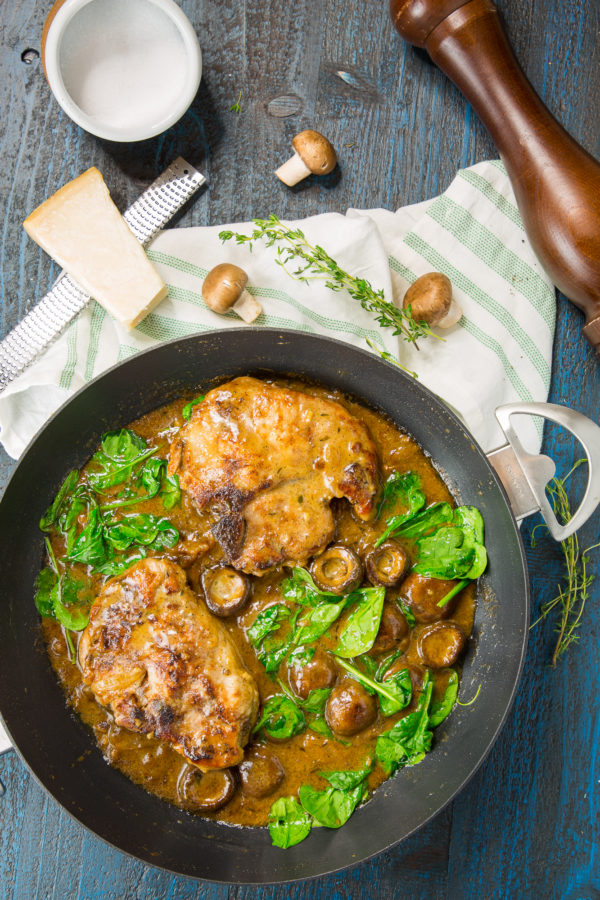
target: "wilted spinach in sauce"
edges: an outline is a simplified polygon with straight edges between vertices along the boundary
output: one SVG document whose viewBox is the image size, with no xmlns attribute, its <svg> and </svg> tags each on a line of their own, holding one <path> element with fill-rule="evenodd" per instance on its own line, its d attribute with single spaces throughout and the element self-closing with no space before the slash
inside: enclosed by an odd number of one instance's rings
<svg viewBox="0 0 600 900">
<path fill-rule="evenodd" d="M 103 583 L 144 556 L 167 556 L 186 567 L 190 585 L 202 597 L 202 573 L 223 561 L 222 551 L 210 536 L 211 512 L 198 513 L 180 490 L 177 477 L 167 475 L 167 442 L 205 397 L 170 404 L 121 430 L 104 435 L 99 448 L 82 472 L 70 472 L 40 526 L 45 533 L 48 564 L 38 576 L 36 598 L 51 659 L 72 705 L 92 727 L 105 757 L 142 786 L 183 808 L 235 824 L 268 826 L 274 844 L 286 848 L 306 838 L 313 824 L 339 828 L 378 785 L 398 769 L 418 763 L 432 746 L 433 730 L 449 715 L 457 699 L 459 680 L 455 666 L 428 667 L 419 654 L 419 642 L 446 623 L 470 634 L 475 600 L 469 586 L 486 566 L 482 516 L 472 507 L 455 507 L 448 491 L 429 460 L 412 439 L 381 416 L 323 388 L 295 384 L 291 387 L 336 400 L 365 422 L 377 446 L 386 479 L 374 522 L 358 522 L 346 502 L 333 501 L 338 542 L 362 559 L 388 539 L 399 542 L 411 558 L 410 587 L 363 583 L 344 594 L 321 589 L 306 567 L 279 568 L 259 578 L 251 576 L 252 598 L 239 615 L 223 620 L 260 690 L 261 706 L 248 749 L 248 761 L 275 759 L 284 774 L 274 790 L 263 793 L 245 777 L 219 811 L 210 811 L 180 786 L 202 778 L 180 755 L 157 739 L 118 728 L 82 682 L 76 659 L 76 639 L 87 624 L 90 606 Z M 363 691 L 367 723 L 354 734 L 337 725 L 335 702 L 346 689 Z M 431 579 L 437 580 L 435 601 L 422 599 Z M 328 683 L 311 687 L 307 674 L 314 670 Z"/>
</svg>

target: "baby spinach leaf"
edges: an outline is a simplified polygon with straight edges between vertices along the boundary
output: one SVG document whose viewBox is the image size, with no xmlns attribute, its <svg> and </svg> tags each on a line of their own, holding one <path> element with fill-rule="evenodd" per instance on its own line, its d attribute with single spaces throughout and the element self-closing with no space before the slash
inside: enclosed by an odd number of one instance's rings
<svg viewBox="0 0 600 900">
<path fill-rule="evenodd" d="M 290 697 L 284 694 L 275 694 L 268 698 L 264 705 L 263 714 L 253 729 L 253 734 L 263 729 L 269 736 L 280 740 L 287 739 L 301 732 L 306 726 L 306 721 L 303 712 Z"/>
<path fill-rule="evenodd" d="M 415 540 L 421 537 L 433 528 L 452 521 L 453 510 L 448 502 L 438 502 L 407 520 L 401 516 L 395 516 L 390 519 L 384 532 L 375 543 L 376 548 L 390 536 L 400 536 Z"/>
<path fill-rule="evenodd" d="M 332 787 L 341 790 L 351 790 L 358 786 L 367 779 L 373 769 L 374 761 L 368 758 L 363 768 L 358 770 L 333 771 L 327 772 L 319 772 L 320 776 L 326 779 Z"/>
<path fill-rule="evenodd" d="M 379 629 L 385 596 L 385 587 L 373 587 L 360 589 L 349 596 L 358 599 L 358 605 L 349 617 L 345 627 L 341 634 L 335 651 L 337 656 L 348 658 L 358 656 L 370 650 L 375 640 Z"/>
<path fill-rule="evenodd" d="M 52 504 L 41 519 L 39 526 L 42 531 L 48 532 L 57 525 L 58 520 L 77 483 L 79 476 L 79 471 L 75 469 L 69 473 L 60 488 Z"/>
<path fill-rule="evenodd" d="M 268 634 L 279 629 L 280 625 L 289 618 L 291 614 L 289 609 L 283 604 L 275 604 L 264 609 L 260 612 L 246 633 L 253 646 L 258 646 Z"/>
<path fill-rule="evenodd" d="M 303 807 L 320 825 L 332 828 L 339 828 L 349 819 L 358 804 L 367 796 L 368 790 L 366 781 L 373 767 L 373 762 L 369 759 L 363 768 L 355 771 L 336 771 L 319 773 L 331 786 L 321 791 L 308 785 L 301 786 L 299 790 L 299 797 Z"/>
<path fill-rule="evenodd" d="M 312 827 L 312 821 L 310 817 L 301 806 L 296 798 L 290 796 L 278 798 L 271 807 L 269 815 L 269 831 L 273 845 L 284 849 L 299 843 L 307 837 Z"/>
<path fill-rule="evenodd" d="M 312 647 L 298 646 L 290 653 L 288 664 L 291 666 L 303 667 L 311 661 L 315 653 L 316 648 Z"/>
<path fill-rule="evenodd" d="M 460 506 L 455 509 L 454 518 L 455 524 L 462 529 L 464 536 L 464 546 L 473 547 L 475 555 L 471 568 L 463 577 L 473 580 L 479 577 L 484 571 L 487 565 L 487 554 L 484 544 L 484 523 L 480 512 L 473 506 Z"/>
<path fill-rule="evenodd" d="M 57 582 L 57 575 L 51 567 L 46 567 L 41 570 L 36 579 L 34 601 L 37 609 L 41 616 L 50 618 L 54 618 L 54 610 L 52 592 Z"/>
<path fill-rule="evenodd" d="M 146 489 L 147 493 L 146 499 L 151 499 L 160 491 L 163 479 L 166 469 L 166 460 L 157 458 L 149 458 L 144 464 L 140 471 L 137 481 Z"/>
<path fill-rule="evenodd" d="M 331 828 L 338 828 L 347 822 L 364 795 L 364 788 L 362 783 L 351 791 L 338 790 L 332 787 L 323 790 L 319 790 L 309 785 L 302 785 L 299 790 L 299 796 L 302 806 L 320 825 Z"/>
<path fill-rule="evenodd" d="M 95 566 L 103 565 L 108 559 L 108 552 L 105 541 L 102 519 L 98 507 L 94 506 L 90 511 L 88 521 L 74 542 L 72 548 L 67 557 L 70 561 Z"/>
<path fill-rule="evenodd" d="M 317 688 L 310 691 L 306 700 L 301 701 L 297 701 L 299 704 L 305 711 L 317 714 L 322 714 L 327 701 L 331 692 L 332 688 Z"/>
<path fill-rule="evenodd" d="M 91 461 L 94 467 L 88 471 L 87 477 L 90 484 L 95 491 L 102 493 L 113 487 L 126 481 L 130 478 L 133 468 L 158 452 L 159 447 L 147 449 L 147 443 L 128 428 L 117 432 L 110 432 L 104 435 L 101 442 L 101 449 L 94 454 Z"/>
<path fill-rule="evenodd" d="M 425 506 L 426 498 L 422 489 L 421 480 L 418 474 L 414 472 L 401 473 L 395 470 L 388 478 L 384 486 L 382 498 L 378 510 L 379 516 L 384 509 L 401 502 L 407 509 L 406 513 L 395 518 L 402 518 L 406 521 L 411 518 Z"/>
<path fill-rule="evenodd" d="M 167 474 L 163 480 L 160 495 L 164 509 L 169 510 L 178 505 L 181 501 L 181 491 L 178 474 L 171 475 Z"/>
<path fill-rule="evenodd" d="M 406 679 L 398 680 L 398 684 L 393 680 L 382 682 L 375 681 L 341 657 L 336 657 L 338 663 L 356 680 L 364 686 L 369 693 L 379 695 L 381 710 L 384 715 L 390 715 L 405 707 L 410 702 L 411 693 L 406 694 Z M 384 700 L 386 700 L 384 713 Z"/>
<path fill-rule="evenodd" d="M 388 775 L 392 774 L 400 767 L 415 765 L 422 760 L 426 753 L 430 750 L 433 734 L 429 727 L 429 709 L 433 685 L 427 671 L 422 692 L 416 710 L 398 721 L 390 730 L 378 736 L 376 744 L 376 757 Z"/>
<path fill-rule="evenodd" d="M 456 671 L 452 671 L 448 681 L 444 696 L 441 700 L 432 702 L 429 720 L 429 728 L 435 728 L 445 720 L 452 710 L 457 700 L 459 682 Z"/>
<path fill-rule="evenodd" d="M 146 546 L 154 550 L 159 551 L 174 546 L 179 539 L 179 531 L 164 517 L 159 518 L 150 514 L 138 514 L 130 516 L 126 516 L 114 524 L 107 526 L 105 530 L 106 541 L 117 551 L 121 552 L 128 549 L 135 544 Z"/>
<path fill-rule="evenodd" d="M 320 603 L 308 611 L 299 622 L 293 641 L 294 645 L 299 644 L 308 644 L 313 642 L 322 636 L 337 619 L 341 614 L 347 603 L 347 598 L 343 598 L 337 603 L 326 601 Z"/>
<path fill-rule="evenodd" d="M 473 546 L 464 547 L 464 535 L 462 529 L 452 526 L 441 526 L 432 535 L 421 539 L 417 542 L 418 552 L 418 559 L 413 568 L 414 572 L 432 577 L 451 580 L 461 578 L 470 570 L 474 561 L 475 553 Z"/>
<path fill-rule="evenodd" d="M 74 597 L 76 601 L 80 588 L 84 586 L 82 582 L 74 582 L 66 572 L 57 582 L 52 591 L 52 596 L 54 616 L 59 623 L 65 628 L 76 632 L 81 631 L 86 627 L 89 621 L 89 611 L 84 611 L 80 609 L 70 609 L 65 604 L 67 596 Z"/>
<path fill-rule="evenodd" d="M 331 597 L 337 599 L 337 595 L 326 591 L 322 591 L 318 588 L 309 572 L 301 567 L 294 567 L 291 576 L 283 580 L 281 584 L 282 592 L 285 599 L 298 604 L 303 605 L 314 606 L 318 604 L 323 597 Z"/>
<path fill-rule="evenodd" d="M 206 395 L 200 395 L 185 405 L 182 410 L 182 418 L 187 422 L 191 417 L 194 407 L 204 401 Z"/>
<path fill-rule="evenodd" d="M 380 695 L 380 706 L 382 714 L 385 717 L 392 715 L 405 707 L 410 703 L 412 696 L 412 683 L 408 669 L 402 669 L 395 673 L 389 678 L 385 680 L 385 685 L 388 690 L 395 695 L 395 700 L 390 700 L 386 695 Z"/>
<path fill-rule="evenodd" d="M 115 577 L 123 572 L 136 562 L 146 557 L 145 548 L 141 548 L 138 553 L 125 557 L 121 556 L 111 559 L 106 563 L 96 568 L 96 571 L 108 578 Z"/>
<path fill-rule="evenodd" d="M 404 651 L 402 649 L 398 649 L 389 656 L 382 660 L 378 667 L 376 666 L 374 677 L 376 681 L 382 681 L 385 674 L 394 662 L 401 656 L 402 656 Z"/>
<path fill-rule="evenodd" d="M 400 598 L 396 598 L 396 601 L 404 616 L 410 628 L 413 629 L 416 624 L 416 619 L 411 609 Z"/>
</svg>

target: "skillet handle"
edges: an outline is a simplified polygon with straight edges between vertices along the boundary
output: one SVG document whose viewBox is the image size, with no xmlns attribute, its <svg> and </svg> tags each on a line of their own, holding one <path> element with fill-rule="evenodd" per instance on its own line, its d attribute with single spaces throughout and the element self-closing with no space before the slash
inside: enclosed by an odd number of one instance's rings
<svg viewBox="0 0 600 900">
<path fill-rule="evenodd" d="M 498 421 L 508 440 L 508 444 L 489 454 L 488 458 L 503 481 L 518 521 L 539 510 L 553 538 L 562 542 L 580 528 L 590 517 L 600 502 L 600 427 L 584 415 L 569 408 L 552 403 L 507 403 L 494 411 Z M 564 526 L 558 522 L 544 489 L 555 473 L 555 463 L 546 455 L 532 455 L 526 451 L 512 427 L 511 417 L 516 414 L 533 415 L 548 419 L 566 428 L 578 439 L 584 448 L 588 464 L 588 480 L 583 499 L 573 517 Z M 520 475 L 525 483 L 517 484 Z"/>
</svg>

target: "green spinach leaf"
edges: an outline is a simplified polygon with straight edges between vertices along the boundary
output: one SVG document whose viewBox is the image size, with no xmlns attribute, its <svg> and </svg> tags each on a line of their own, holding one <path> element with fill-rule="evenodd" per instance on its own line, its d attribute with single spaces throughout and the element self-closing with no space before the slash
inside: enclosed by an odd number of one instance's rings
<svg viewBox="0 0 600 900">
<path fill-rule="evenodd" d="M 54 618 L 54 604 L 52 592 L 57 582 L 57 576 L 53 569 L 49 567 L 44 567 L 38 575 L 35 584 L 35 590 L 34 601 L 37 609 L 40 615 L 49 618 Z"/>
<path fill-rule="evenodd" d="M 359 589 L 350 595 L 348 599 L 358 598 L 358 605 L 349 617 L 345 627 L 341 634 L 335 652 L 338 657 L 352 658 L 370 650 L 374 643 L 379 629 L 385 596 L 385 587 L 373 587 Z"/>
<path fill-rule="evenodd" d="M 95 567 L 108 561 L 109 556 L 105 540 L 102 518 L 98 506 L 93 506 L 90 511 L 87 522 L 74 542 L 67 558 L 73 562 L 78 562 Z"/>
<path fill-rule="evenodd" d="M 425 506 L 426 498 L 422 488 L 421 480 L 418 474 L 414 472 L 401 473 L 395 470 L 388 478 L 384 486 L 382 498 L 378 510 L 378 516 L 385 509 L 395 504 L 400 503 L 407 508 L 407 512 L 401 516 L 395 518 L 402 518 L 406 521 L 411 518 Z"/>
<path fill-rule="evenodd" d="M 297 604 L 301 605 L 316 606 L 324 596 L 338 599 L 337 595 L 326 591 L 322 591 L 318 588 L 309 572 L 305 569 L 300 567 L 294 567 L 291 576 L 283 580 L 281 584 L 282 592 L 285 599 Z"/>
<path fill-rule="evenodd" d="M 283 604 L 275 604 L 260 611 L 253 623 L 247 631 L 247 635 L 253 646 L 258 647 L 266 636 L 271 633 L 278 630 L 283 622 L 290 618 L 291 614 L 290 610 Z"/>
<path fill-rule="evenodd" d="M 273 845 L 284 849 L 299 843 L 307 837 L 312 827 L 312 821 L 310 817 L 301 806 L 296 798 L 290 796 L 277 799 L 271 807 L 269 815 L 269 831 Z"/>
<path fill-rule="evenodd" d="M 133 545 L 142 545 L 157 551 L 163 550 L 174 546 L 179 541 L 179 533 L 169 520 L 163 517 L 157 517 L 150 514 L 139 514 L 124 517 L 114 524 L 105 527 L 105 538 L 108 544 L 120 552 L 127 550 Z"/>
<path fill-rule="evenodd" d="M 338 663 L 354 678 L 366 688 L 368 692 L 379 696 L 381 710 L 383 715 L 388 716 L 400 710 L 410 703 L 412 692 L 412 685 L 409 692 L 406 691 L 410 682 L 410 677 L 408 677 L 408 684 L 405 675 L 396 681 L 396 677 L 390 681 L 380 682 L 374 680 L 341 657 L 336 657 Z M 401 670 L 397 676 L 403 675 L 406 670 Z"/>
<path fill-rule="evenodd" d="M 317 640 L 328 630 L 341 614 L 347 603 L 347 598 L 343 598 L 337 603 L 325 601 L 310 609 L 302 618 L 299 623 L 293 639 L 293 644 L 309 644 Z"/>
<path fill-rule="evenodd" d="M 362 784 L 350 791 L 337 790 L 332 787 L 323 790 L 319 790 L 309 785 L 302 785 L 299 790 L 299 796 L 302 806 L 313 818 L 317 822 L 323 826 L 336 829 L 346 823 L 364 796 L 364 788 Z"/>
<path fill-rule="evenodd" d="M 187 422 L 191 417 L 194 407 L 204 401 L 206 395 L 200 395 L 185 405 L 182 409 L 182 418 Z"/>
<path fill-rule="evenodd" d="M 40 521 L 40 529 L 45 532 L 51 531 L 53 527 L 57 526 L 58 520 L 62 513 L 76 486 L 79 476 L 79 471 L 75 469 L 69 473 L 60 488 L 53 502 Z"/>
<path fill-rule="evenodd" d="M 452 710 L 456 702 L 458 693 L 459 681 L 456 671 L 452 671 L 448 681 L 444 696 L 441 700 L 432 702 L 429 719 L 429 728 L 435 728 L 445 720 Z"/>
<path fill-rule="evenodd" d="M 428 671 L 424 681 L 422 692 L 416 710 L 398 721 L 390 730 L 378 736 L 376 744 L 376 757 L 388 775 L 394 772 L 401 767 L 414 765 L 421 761 L 426 753 L 430 750 L 433 734 L 429 727 L 429 709 L 433 685 Z"/>
<path fill-rule="evenodd" d="M 301 732 L 306 726 L 306 721 L 303 712 L 291 698 L 284 694 L 275 694 L 268 698 L 264 705 L 263 714 L 253 729 L 254 734 L 262 729 L 272 738 L 283 740 Z"/>
</svg>

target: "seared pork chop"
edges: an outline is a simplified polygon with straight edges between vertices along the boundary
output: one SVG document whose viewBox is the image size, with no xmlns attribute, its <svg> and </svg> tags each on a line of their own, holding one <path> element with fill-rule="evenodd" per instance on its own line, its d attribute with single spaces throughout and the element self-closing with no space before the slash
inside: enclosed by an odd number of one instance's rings
<svg viewBox="0 0 600 900">
<path fill-rule="evenodd" d="M 302 564 L 325 547 L 334 538 L 334 522 L 329 502 L 335 497 L 347 497 L 360 519 L 367 520 L 373 515 L 378 471 L 376 448 L 365 426 L 338 403 L 242 376 L 208 393 L 174 440 L 170 452 L 169 472 L 178 474 L 182 486 L 200 511 L 211 504 L 220 518 L 213 530 L 230 564 L 249 573 L 260 574 L 279 563 Z"/>
<path fill-rule="evenodd" d="M 148 733 L 169 743 L 189 761 L 204 770 L 228 767 L 240 762 L 258 710 L 259 696 L 255 681 L 244 666 L 223 624 L 209 613 L 202 600 L 198 600 L 187 585 L 185 574 L 179 566 L 165 559 L 149 558 L 136 563 L 119 576 L 110 580 L 92 605 L 89 623 L 82 635 L 79 647 L 79 658 L 84 680 L 90 687 L 98 701 L 112 712 L 117 724 L 137 732 Z"/>
</svg>

